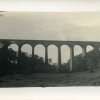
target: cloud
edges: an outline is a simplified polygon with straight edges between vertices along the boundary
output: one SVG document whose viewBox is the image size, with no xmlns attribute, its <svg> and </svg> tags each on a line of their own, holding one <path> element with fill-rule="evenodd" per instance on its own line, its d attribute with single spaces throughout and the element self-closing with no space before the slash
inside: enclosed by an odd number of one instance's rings
<svg viewBox="0 0 100 100">
<path fill-rule="evenodd" d="M 100 29 L 100 22 L 98 21 L 100 17 L 100 14 L 98 13 L 5 13 L 5 16 L 2 18 L 0 18 L 0 32 L 1 38 L 5 38 L 30 39 L 42 39 L 60 40 L 91 40 L 89 41 L 97 40 L 99 41 L 100 39 L 97 37 L 99 37 Z"/>
</svg>

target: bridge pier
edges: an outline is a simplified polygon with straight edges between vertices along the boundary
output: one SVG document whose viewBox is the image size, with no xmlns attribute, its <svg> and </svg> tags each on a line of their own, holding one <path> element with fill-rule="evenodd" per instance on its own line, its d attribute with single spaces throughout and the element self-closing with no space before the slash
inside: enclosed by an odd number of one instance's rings
<svg viewBox="0 0 100 100">
<path fill-rule="evenodd" d="M 60 46 L 56 47 L 58 48 L 58 68 L 60 71 L 61 67 L 61 47 Z"/>
<path fill-rule="evenodd" d="M 99 49 L 99 47 L 95 46 L 94 49 L 96 51 L 100 50 Z"/>
<path fill-rule="evenodd" d="M 18 53 L 18 65 L 20 63 L 21 53 L 21 46 L 19 46 Z"/>
<path fill-rule="evenodd" d="M 82 47 L 82 57 L 85 57 L 86 55 L 86 47 Z"/>
<path fill-rule="evenodd" d="M 45 50 L 45 64 L 48 64 L 48 47 L 46 45 Z"/>
<path fill-rule="evenodd" d="M 72 47 L 70 47 L 70 72 L 72 72 L 74 63 L 74 48 Z"/>
<path fill-rule="evenodd" d="M 32 58 L 34 58 L 34 46 L 32 46 Z"/>
</svg>

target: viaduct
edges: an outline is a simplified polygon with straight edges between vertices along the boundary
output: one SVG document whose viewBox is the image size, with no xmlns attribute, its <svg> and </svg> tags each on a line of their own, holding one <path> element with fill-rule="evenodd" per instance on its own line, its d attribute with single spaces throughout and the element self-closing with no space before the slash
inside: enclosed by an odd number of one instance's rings
<svg viewBox="0 0 100 100">
<path fill-rule="evenodd" d="M 82 49 L 82 57 L 85 57 L 86 53 L 86 49 L 88 45 L 91 45 L 94 49 L 95 50 L 99 50 L 100 46 L 100 42 L 88 41 L 57 41 L 53 40 L 55 41 L 51 40 L 25 40 L 11 39 L 0 39 L 0 43 L 3 44 L 8 50 L 8 46 L 12 44 L 17 44 L 18 46 L 18 58 L 20 58 L 21 54 L 21 47 L 26 44 L 27 44 L 31 45 L 32 49 L 32 56 L 34 56 L 34 49 L 36 45 L 42 44 L 45 48 L 45 63 L 48 63 L 48 46 L 53 44 L 54 45 L 58 48 L 58 65 L 60 69 L 61 65 L 61 46 L 66 45 L 70 48 L 70 71 L 74 70 L 73 69 L 73 66 L 74 62 L 73 64 L 74 56 L 74 50 L 73 50 L 75 45 L 79 45 Z"/>
</svg>

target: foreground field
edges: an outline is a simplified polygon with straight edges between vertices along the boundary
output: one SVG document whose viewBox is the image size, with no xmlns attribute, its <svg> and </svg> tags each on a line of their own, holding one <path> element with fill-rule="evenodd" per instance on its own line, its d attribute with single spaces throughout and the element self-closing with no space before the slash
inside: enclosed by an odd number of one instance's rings
<svg viewBox="0 0 100 100">
<path fill-rule="evenodd" d="M 97 69 L 92 73 L 88 71 L 84 72 L 68 73 L 34 73 L 30 75 L 28 74 L 26 74 L 22 75 L 24 74 L 19 75 L 17 74 L 15 75 L 11 75 L 0 77 L 0 87 L 55 87 L 56 85 L 56 87 L 60 86 L 58 87 L 67 86 L 100 86 L 100 69 Z"/>
</svg>

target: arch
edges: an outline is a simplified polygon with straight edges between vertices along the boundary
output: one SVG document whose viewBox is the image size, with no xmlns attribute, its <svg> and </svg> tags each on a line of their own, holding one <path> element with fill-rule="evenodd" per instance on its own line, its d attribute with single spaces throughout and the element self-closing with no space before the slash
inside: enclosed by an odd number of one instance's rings
<svg viewBox="0 0 100 100">
<path fill-rule="evenodd" d="M 74 48 L 74 56 L 78 56 L 76 55 L 82 54 L 82 47 L 79 45 L 75 45 Z"/>
<path fill-rule="evenodd" d="M 10 44 L 8 47 L 9 50 L 14 50 L 12 51 L 16 52 L 16 56 L 18 57 L 18 50 L 19 48 L 17 44 Z"/>
<path fill-rule="evenodd" d="M 24 44 L 23 46 L 22 44 L 21 51 L 22 52 L 23 52 L 28 56 L 32 56 L 32 46 L 29 44 Z"/>
<path fill-rule="evenodd" d="M 48 47 L 48 59 L 52 59 L 52 62 L 49 64 L 53 64 L 58 65 L 58 49 L 56 45 L 52 44 L 51 43 Z"/>
<path fill-rule="evenodd" d="M 92 45 L 87 45 L 86 48 L 86 52 L 89 52 L 95 49 L 94 48 Z"/>
<path fill-rule="evenodd" d="M 83 62 L 82 58 L 83 60 L 83 56 L 85 56 L 84 52 L 85 54 L 83 46 L 79 45 L 74 45 L 74 56 L 72 62 L 72 68 L 73 70 L 77 70 L 82 69 L 81 65 Z"/>
<path fill-rule="evenodd" d="M 17 44 L 13 44 L 13 43 L 9 45 L 8 48 L 9 51 L 8 56 L 8 61 L 11 61 L 9 62 L 17 64 L 17 62 L 18 58 L 17 60 L 18 54 L 18 50 L 19 48 Z"/>
<path fill-rule="evenodd" d="M 18 51 L 18 47 L 19 48 L 17 44 L 10 44 L 8 47 L 8 49 L 13 49 L 14 51 Z"/>
<path fill-rule="evenodd" d="M 38 57 L 43 57 L 44 61 L 45 59 L 45 46 L 41 44 L 37 44 L 34 48 L 34 54 L 40 56 Z"/>
<path fill-rule="evenodd" d="M 61 63 L 63 64 L 67 63 L 70 58 L 70 47 L 67 45 L 62 45 L 61 48 Z"/>
</svg>

